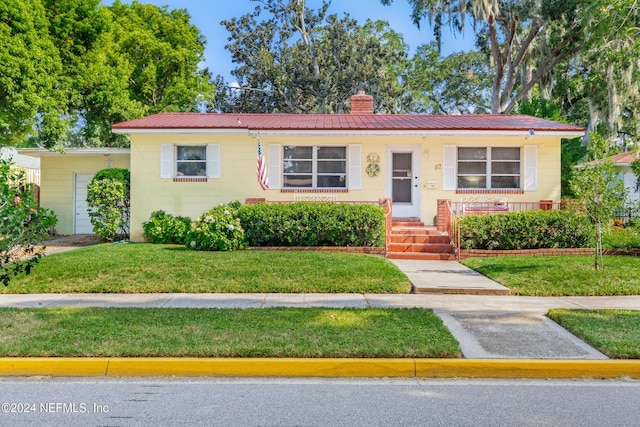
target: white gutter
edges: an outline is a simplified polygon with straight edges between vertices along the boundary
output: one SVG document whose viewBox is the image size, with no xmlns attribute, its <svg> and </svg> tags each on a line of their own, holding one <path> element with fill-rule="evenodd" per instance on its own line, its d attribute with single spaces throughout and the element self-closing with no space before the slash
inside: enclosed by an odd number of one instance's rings
<svg viewBox="0 0 640 427">
<path fill-rule="evenodd" d="M 62 156 L 79 156 L 102 155 L 106 156 L 113 155 L 130 155 L 130 148 L 106 148 L 68 148 L 63 152 L 53 151 L 41 148 L 28 148 L 18 149 L 19 154 L 35 157 Z"/>
<path fill-rule="evenodd" d="M 112 129 L 112 133 L 117 134 L 194 134 L 203 134 L 207 133 L 226 134 L 240 134 L 245 135 L 250 131 L 247 129 L 224 129 L 202 128 L 179 128 L 159 129 L 155 128 L 151 129 L 143 128 L 137 128 L 123 129 L 119 128 L 117 129 Z"/>
</svg>

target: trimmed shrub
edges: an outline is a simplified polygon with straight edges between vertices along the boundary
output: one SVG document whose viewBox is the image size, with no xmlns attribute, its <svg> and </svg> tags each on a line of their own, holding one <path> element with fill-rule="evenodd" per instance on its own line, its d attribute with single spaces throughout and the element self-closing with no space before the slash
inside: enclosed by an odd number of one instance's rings
<svg viewBox="0 0 640 427">
<path fill-rule="evenodd" d="M 549 211 L 527 211 L 488 215 L 473 215 L 465 216 L 460 219 L 460 244 L 462 249 L 515 250 L 522 249 L 557 248 L 578 248 L 593 247 L 593 227 L 588 217 L 575 212 L 556 210 Z"/>
<path fill-rule="evenodd" d="M 603 231 L 602 241 L 604 248 L 619 249 L 633 249 L 640 248 L 640 229 L 632 227 L 621 228 L 617 227 L 609 227 Z"/>
<path fill-rule="evenodd" d="M 626 227 L 636 229 L 640 231 L 640 216 L 636 216 L 631 218 L 630 218 L 625 225 Z"/>
<path fill-rule="evenodd" d="M 143 235 L 146 240 L 153 243 L 162 244 L 185 244 L 187 232 L 190 230 L 191 220 L 189 217 L 175 216 L 168 214 L 161 210 L 152 212 L 152 213 L 149 221 L 143 223 Z"/>
<path fill-rule="evenodd" d="M 221 205 L 204 213 L 192 223 L 185 239 L 186 246 L 191 249 L 199 250 L 220 251 L 229 251 L 245 247 L 244 231 L 237 216 L 237 211 L 234 204 L 228 205 Z"/>
<path fill-rule="evenodd" d="M 366 204 L 354 205 L 335 203 L 309 202 L 298 202 L 285 204 L 276 203 L 272 204 L 262 203 L 241 206 L 238 210 L 238 215 L 245 232 L 245 237 L 249 246 L 372 246 L 379 247 L 384 245 L 385 226 L 384 212 L 380 207 Z"/>
<path fill-rule="evenodd" d="M 130 200 L 130 173 L 128 169 L 114 168 L 108 168 L 100 171 L 95 175 L 88 185 L 87 201 L 90 208 L 89 215 L 93 230 L 99 237 L 108 241 L 114 241 L 120 238 L 127 238 L 129 234 Z"/>
</svg>

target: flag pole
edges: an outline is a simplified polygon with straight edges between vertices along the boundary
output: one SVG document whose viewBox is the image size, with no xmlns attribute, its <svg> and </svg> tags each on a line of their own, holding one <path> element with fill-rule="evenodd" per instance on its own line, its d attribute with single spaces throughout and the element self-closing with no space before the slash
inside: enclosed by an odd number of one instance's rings
<svg viewBox="0 0 640 427">
<path fill-rule="evenodd" d="M 260 187 L 264 190 L 268 190 L 269 186 L 267 171 L 262 144 L 261 141 L 260 132 L 258 131 L 258 145 L 257 168 L 257 176 Z"/>
</svg>

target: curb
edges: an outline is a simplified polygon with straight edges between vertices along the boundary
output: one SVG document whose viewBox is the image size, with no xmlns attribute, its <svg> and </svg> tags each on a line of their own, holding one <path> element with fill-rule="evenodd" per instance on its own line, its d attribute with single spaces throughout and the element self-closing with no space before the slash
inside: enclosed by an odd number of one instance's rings
<svg viewBox="0 0 640 427">
<path fill-rule="evenodd" d="M 640 379 L 640 360 L 559 360 L 495 359 L 384 359 L 329 358 L 325 359 L 290 358 L 35 358 L 0 358 L 0 376 L 104 377 L 160 377 L 171 376 L 194 377 L 373 377 L 436 378 L 553 378 L 560 379 L 581 378 L 604 379 L 623 378 Z"/>
</svg>

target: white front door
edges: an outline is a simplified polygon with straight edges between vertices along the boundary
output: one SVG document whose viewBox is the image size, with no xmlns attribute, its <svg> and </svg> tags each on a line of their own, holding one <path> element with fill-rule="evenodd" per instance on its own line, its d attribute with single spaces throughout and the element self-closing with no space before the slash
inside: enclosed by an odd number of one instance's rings
<svg viewBox="0 0 640 427">
<path fill-rule="evenodd" d="M 393 216 L 401 218 L 410 217 L 420 217 L 420 152 L 419 147 L 390 147 L 389 150 L 388 184 L 387 197 L 391 197 L 393 205 Z"/>
<path fill-rule="evenodd" d="M 87 188 L 88 184 L 93 177 L 93 174 L 75 174 L 75 184 L 74 223 L 74 234 L 93 234 L 93 231 L 88 211 L 87 196 Z"/>
</svg>

